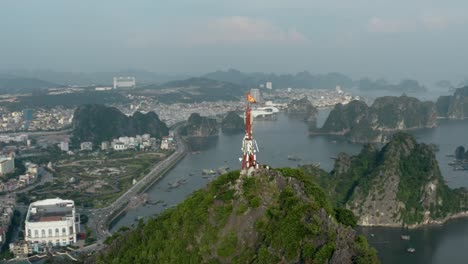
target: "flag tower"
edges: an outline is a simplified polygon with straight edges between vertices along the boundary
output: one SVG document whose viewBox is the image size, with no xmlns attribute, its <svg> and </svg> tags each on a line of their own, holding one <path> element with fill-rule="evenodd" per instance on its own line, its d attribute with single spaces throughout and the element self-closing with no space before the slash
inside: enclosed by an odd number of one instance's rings
<svg viewBox="0 0 468 264">
<path fill-rule="evenodd" d="M 246 93 L 247 104 L 245 114 L 245 135 L 242 142 L 242 147 L 241 149 L 243 153 L 242 160 L 242 168 L 241 173 L 249 175 L 254 170 L 258 167 L 255 154 L 256 150 L 256 143 L 252 135 L 252 124 L 253 120 L 251 115 L 251 111 L 250 104 L 256 102 L 255 98 L 250 95 L 250 93 Z"/>
</svg>

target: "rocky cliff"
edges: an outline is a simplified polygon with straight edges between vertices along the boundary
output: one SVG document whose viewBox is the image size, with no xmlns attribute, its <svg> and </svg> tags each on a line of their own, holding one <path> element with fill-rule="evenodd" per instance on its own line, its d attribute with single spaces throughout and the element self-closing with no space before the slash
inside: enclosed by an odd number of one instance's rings
<svg viewBox="0 0 468 264">
<path fill-rule="evenodd" d="M 197 113 L 192 113 L 188 119 L 187 124 L 183 127 L 182 127 L 180 131 L 181 135 L 189 137 L 205 137 L 218 135 L 218 128 L 216 120 L 206 117 L 199 116 L 201 115 Z"/>
<path fill-rule="evenodd" d="M 132 116 L 127 116 L 114 107 L 108 107 L 103 105 L 92 104 L 88 105 L 82 105 L 75 110 L 72 125 L 73 126 L 72 139 L 74 143 L 79 143 L 85 141 L 90 141 L 99 144 L 103 141 L 108 141 L 123 136 L 133 136 L 145 134 L 149 134 L 154 137 L 159 138 L 168 134 L 168 128 L 165 123 L 160 120 L 157 114 L 150 112 L 146 114 L 137 112 Z"/>
<path fill-rule="evenodd" d="M 156 218 L 150 220 L 145 224 L 141 221 L 134 230 L 126 231 L 116 234 L 105 242 L 110 245 L 108 249 L 91 258 L 88 263 L 335 263 L 339 264 L 356 263 L 379 263 L 375 251 L 369 247 L 364 237 L 357 235 L 355 230 L 347 224 L 352 223 L 352 213 L 343 209 L 334 211 L 323 192 L 313 181 L 298 170 L 292 169 L 283 169 L 275 171 L 260 170 L 251 177 L 240 176 L 238 171 L 231 172 L 218 178 L 202 190 L 196 191 L 174 209 L 166 211 Z"/>
<path fill-rule="evenodd" d="M 225 133 L 235 133 L 242 132 L 245 130 L 245 126 L 243 118 L 238 115 L 235 111 L 231 111 L 227 113 L 227 114 L 223 119 L 221 125 L 222 131 Z"/>
<path fill-rule="evenodd" d="M 307 122 L 316 122 L 318 111 L 312 104 L 308 99 L 307 97 L 304 97 L 300 99 L 295 99 L 291 101 L 288 105 L 287 113 L 290 116 L 299 118 Z"/>
<path fill-rule="evenodd" d="M 439 116 L 451 119 L 464 119 L 468 117 L 468 86 L 460 88 L 456 89 L 456 90 L 453 96 L 443 96 L 439 97 L 436 104 L 438 113 Z"/>
<path fill-rule="evenodd" d="M 401 132 L 394 135 L 389 143 L 379 150 L 369 145 L 365 146 L 359 155 L 353 156 L 342 154 L 338 156 L 333 170 L 328 178 L 322 178 L 321 183 L 326 186 L 330 196 L 334 198 L 336 203 L 344 205 L 355 213 L 358 218 L 358 224 L 365 226 L 416 226 L 425 224 L 442 222 L 448 218 L 462 212 L 466 211 L 467 192 L 463 189 L 450 189 L 446 184 L 442 176 L 433 150 L 429 145 L 417 143 L 413 136 Z"/>
<path fill-rule="evenodd" d="M 389 135 L 396 131 L 423 128 L 430 128 L 436 126 L 437 114 L 436 105 L 432 102 L 422 102 L 415 98 L 404 96 L 397 97 L 389 96 L 385 96 L 376 99 L 370 107 L 361 101 L 353 101 L 346 105 L 338 104 L 330 113 L 322 128 L 310 130 L 312 134 L 329 134 L 346 136 L 350 141 L 357 142 L 386 142 Z"/>
</svg>

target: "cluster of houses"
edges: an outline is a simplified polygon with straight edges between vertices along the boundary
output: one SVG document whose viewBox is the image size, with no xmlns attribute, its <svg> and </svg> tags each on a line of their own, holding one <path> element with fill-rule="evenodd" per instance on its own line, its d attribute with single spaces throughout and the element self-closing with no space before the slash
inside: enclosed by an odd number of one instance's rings
<svg viewBox="0 0 468 264">
<path fill-rule="evenodd" d="M 167 150 L 174 149 L 174 134 L 171 130 L 168 136 L 163 137 L 161 141 L 160 141 L 155 138 L 150 136 L 150 134 L 138 135 L 134 137 L 121 137 L 114 139 L 111 141 L 105 141 L 101 143 L 100 150 L 105 151 L 112 150 L 116 151 L 135 150 L 142 150 L 156 149 L 159 147 L 162 149 Z M 80 151 L 91 151 L 95 148 L 92 142 L 81 142 L 80 147 Z M 68 147 L 66 150 L 63 148 L 61 149 L 68 152 Z"/>
<path fill-rule="evenodd" d="M 16 202 L 14 197 L 9 195 L 6 195 L 0 198 L 0 245 L 4 244 L 6 240 L 6 235 L 10 227 L 12 218 L 13 217 L 15 202 Z"/>
<path fill-rule="evenodd" d="M 39 166 L 36 164 L 31 162 L 27 162 L 24 164 L 26 169 L 25 174 L 21 175 L 17 176 L 19 177 L 12 178 L 5 182 L 0 182 L 0 192 L 10 192 L 15 190 L 21 188 L 25 187 L 31 184 L 37 179 Z"/>
</svg>

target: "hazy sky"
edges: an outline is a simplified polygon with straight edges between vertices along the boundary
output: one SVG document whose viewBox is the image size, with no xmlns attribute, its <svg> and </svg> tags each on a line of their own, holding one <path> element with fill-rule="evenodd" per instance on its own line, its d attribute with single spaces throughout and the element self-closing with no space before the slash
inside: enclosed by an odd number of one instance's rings
<svg viewBox="0 0 468 264">
<path fill-rule="evenodd" d="M 76 1 L 56 0 L 0 0 L 0 69 L 51 69 L 61 71 L 108 71 L 131 68 L 145 69 L 162 73 L 201 73 L 222 69 L 235 68 L 242 71 L 293 72 L 308 70 L 314 73 L 337 71 L 356 77 L 365 76 L 398 79 L 408 77 L 424 80 L 448 79 L 459 80 L 468 76 L 468 1 L 388 0 L 237 0 L 233 1 L 213 0 L 130 0 L 126 1 L 82 0 Z"/>
</svg>

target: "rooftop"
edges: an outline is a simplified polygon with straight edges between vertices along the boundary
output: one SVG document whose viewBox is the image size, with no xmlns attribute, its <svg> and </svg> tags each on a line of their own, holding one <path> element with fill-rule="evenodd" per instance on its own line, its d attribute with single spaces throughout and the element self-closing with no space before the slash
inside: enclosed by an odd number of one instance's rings
<svg viewBox="0 0 468 264">
<path fill-rule="evenodd" d="M 73 217 L 74 206 L 74 202 L 71 200 L 63 200 L 58 198 L 56 199 L 49 199 L 36 202 L 31 204 L 28 211 L 27 222 L 47 222 L 60 221 L 64 218 Z"/>
</svg>

